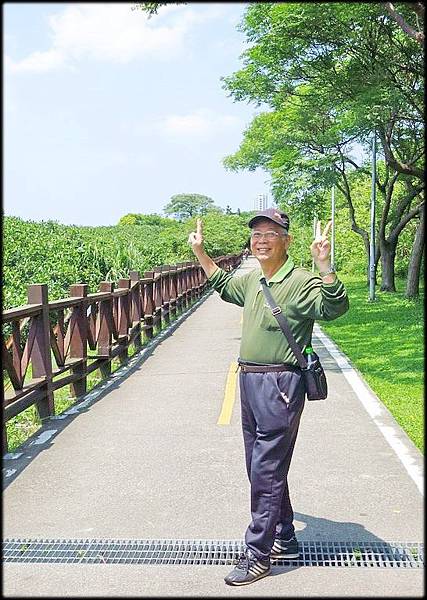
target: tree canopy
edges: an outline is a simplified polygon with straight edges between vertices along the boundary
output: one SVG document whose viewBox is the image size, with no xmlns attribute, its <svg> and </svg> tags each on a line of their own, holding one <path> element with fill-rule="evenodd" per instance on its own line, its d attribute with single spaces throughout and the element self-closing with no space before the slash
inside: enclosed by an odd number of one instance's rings
<svg viewBox="0 0 427 600">
<path fill-rule="evenodd" d="M 160 6 L 165 6 L 169 4 L 185 4 L 187 3 L 175 2 L 177 3 L 161 2 L 145 2 L 141 3 L 136 3 L 132 8 L 132 10 L 138 9 L 142 10 L 147 13 L 149 18 L 154 15 L 156 15 Z"/>
<path fill-rule="evenodd" d="M 129 213 L 120 218 L 118 225 L 138 225 L 157 226 L 166 227 L 170 225 L 174 225 L 175 221 L 171 219 L 160 216 L 162 215 L 154 214 L 133 213 Z"/>
<path fill-rule="evenodd" d="M 163 209 L 165 214 L 174 216 L 180 220 L 190 218 L 196 215 L 203 215 L 209 212 L 223 212 L 221 208 L 214 205 L 213 199 L 205 195 L 194 193 L 183 193 L 172 196 L 170 201 Z"/>
<path fill-rule="evenodd" d="M 363 238 L 368 253 L 369 249 L 369 232 L 358 223 L 352 193 L 351 176 L 357 171 L 369 177 L 369 166 L 353 155 L 355 142 L 368 151 L 374 130 L 378 137 L 385 168 L 377 179 L 378 190 L 384 200 L 378 236 L 378 246 L 383 262 L 383 289 L 394 289 L 393 262 L 398 236 L 410 220 L 418 217 L 424 205 L 422 194 L 424 188 L 423 97 L 423 52 L 418 42 L 406 34 L 380 3 L 254 3 L 249 5 L 239 27 L 250 45 L 242 55 L 243 68 L 223 79 L 224 87 L 235 100 L 251 102 L 271 109 L 256 116 L 245 132 L 239 150 L 224 159 L 224 165 L 231 170 L 265 168 L 271 175 L 272 190 L 276 201 L 285 207 L 298 206 L 308 220 L 325 210 L 326 197 L 333 182 L 347 199 L 351 228 Z M 399 2 L 398 11 L 409 20 L 413 15 L 413 9 Z"/>
<path fill-rule="evenodd" d="M 298 208 L 298 217 L 308 223 L 314 213 L 324 217 L 330 188 L 334 183 L 346 201 L 351 229 L 362 238 L 367 256 L 369 252 L 369 233 L 360 216 L 363 209 L 356 196 L 360 188 L 358 174 L 370 178 L 370 166 L 354 154 L 355 144 L 369 153 L 373 135 L 379 138 L 379 165 L 376 184 L 380 199 L 381 211 L 378 221 L 376 264 L 381 260 L 383 290 L 394 291 L 394 263 L 399 237 L 408 226 L 415 231 L 408 280 L 414 282 L 422 260 L 424 208 L 424 58 L 423 47 L 424 4 L 419 2 L 383 2 L 371 3 L 302 2 L 298 3 L 251 3 L 246 7 L 239 28 L 246 36 L 248 47 L 241 56 L 243 67 L 231 75 L 222 78 L 224 87 L 235 101 L 245 101 L 267 109 L 256 117 L 245 131 L 239 150 L 224 159 L 224 165 L 231 170 L 264 168 L 270 175 L 274 200 L 285 209 Z M 165 3 L 138 3 L 138 7 L 151 16 Z"/>
</svg>

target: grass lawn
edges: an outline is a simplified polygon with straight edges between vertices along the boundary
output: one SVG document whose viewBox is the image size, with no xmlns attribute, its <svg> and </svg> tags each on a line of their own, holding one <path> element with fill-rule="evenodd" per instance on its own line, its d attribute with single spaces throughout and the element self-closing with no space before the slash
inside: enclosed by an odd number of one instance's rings
<svg viewBox="0 0 427 600">
<path fill-rule="evenodd" d="M 362 374 L 370 386 L 385 405 L 421 452 L 424 452 L 423 431 L 424 348 L 424 312 L 423 308 L 424 288 L 420 288 L 420 299 L 412 302 L 404 298 L 405 281 L 396 280 L 397 293 L 376 292 L 376 301 L 368 302 L 369 292 L 364 279 L 342 275 L 341 278 L 347 289 L 350 302 L 350 309 L 346 314 L 335 321 L 329 322 L 322 321 L 318 323 L 347 356 Z"/>
</svg>

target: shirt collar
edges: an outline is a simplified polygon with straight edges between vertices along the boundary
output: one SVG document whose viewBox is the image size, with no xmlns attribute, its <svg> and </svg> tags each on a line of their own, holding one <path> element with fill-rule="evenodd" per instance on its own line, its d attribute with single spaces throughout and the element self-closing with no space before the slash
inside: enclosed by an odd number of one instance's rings
<svg viewBox="0 0 427 600">
<path fill-rule="evenodd" d="M 267 282 L 268 284 L 273 283 L 277 283 L 283 280 L 290 272 L 294 267 L 294 262 L 292 258 L 288 255 L 286 262 L 280 268 Z M 262 271 L 259 279 L 263 277 Z"/>
</svg>

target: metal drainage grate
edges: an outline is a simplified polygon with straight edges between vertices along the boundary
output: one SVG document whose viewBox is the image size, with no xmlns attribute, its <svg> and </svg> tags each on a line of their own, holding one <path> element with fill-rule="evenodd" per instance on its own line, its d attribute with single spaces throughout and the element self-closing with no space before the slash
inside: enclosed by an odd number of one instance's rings
<svg viewBox="0 0 427 600">
<path fill-rule="evenodd" d="M 227 565 L 235 562 L 243 548 L 243 542 L 239 540 L 174 540 L 170 539 L 158 540 L 88 540 L 6 539 L 3 543 L 3 562 L 56 563 L 97 563 L 178 564 Z M 423 551 L 423 544 L 416 542 L 345 542 L 323 541 L 299 541 L 300 555 L 299 559 L 279 560 L 273 564 L 292 566 L 419 568 L 424 566 Z"/>
</svg>

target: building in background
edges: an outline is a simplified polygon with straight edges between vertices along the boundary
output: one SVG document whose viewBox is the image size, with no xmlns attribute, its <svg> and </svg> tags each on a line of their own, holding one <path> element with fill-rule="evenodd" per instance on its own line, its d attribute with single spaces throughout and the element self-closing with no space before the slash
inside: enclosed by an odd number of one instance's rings
<svg viewBox="0 0 427 600">
<path fill-rule="evenodd" d="M 256 199 L 254 203 L 254 208 L 256 211 L 260 211 L 264 210 L 268 208 L 268 194 L 259 194 Z"/>
</svg>

